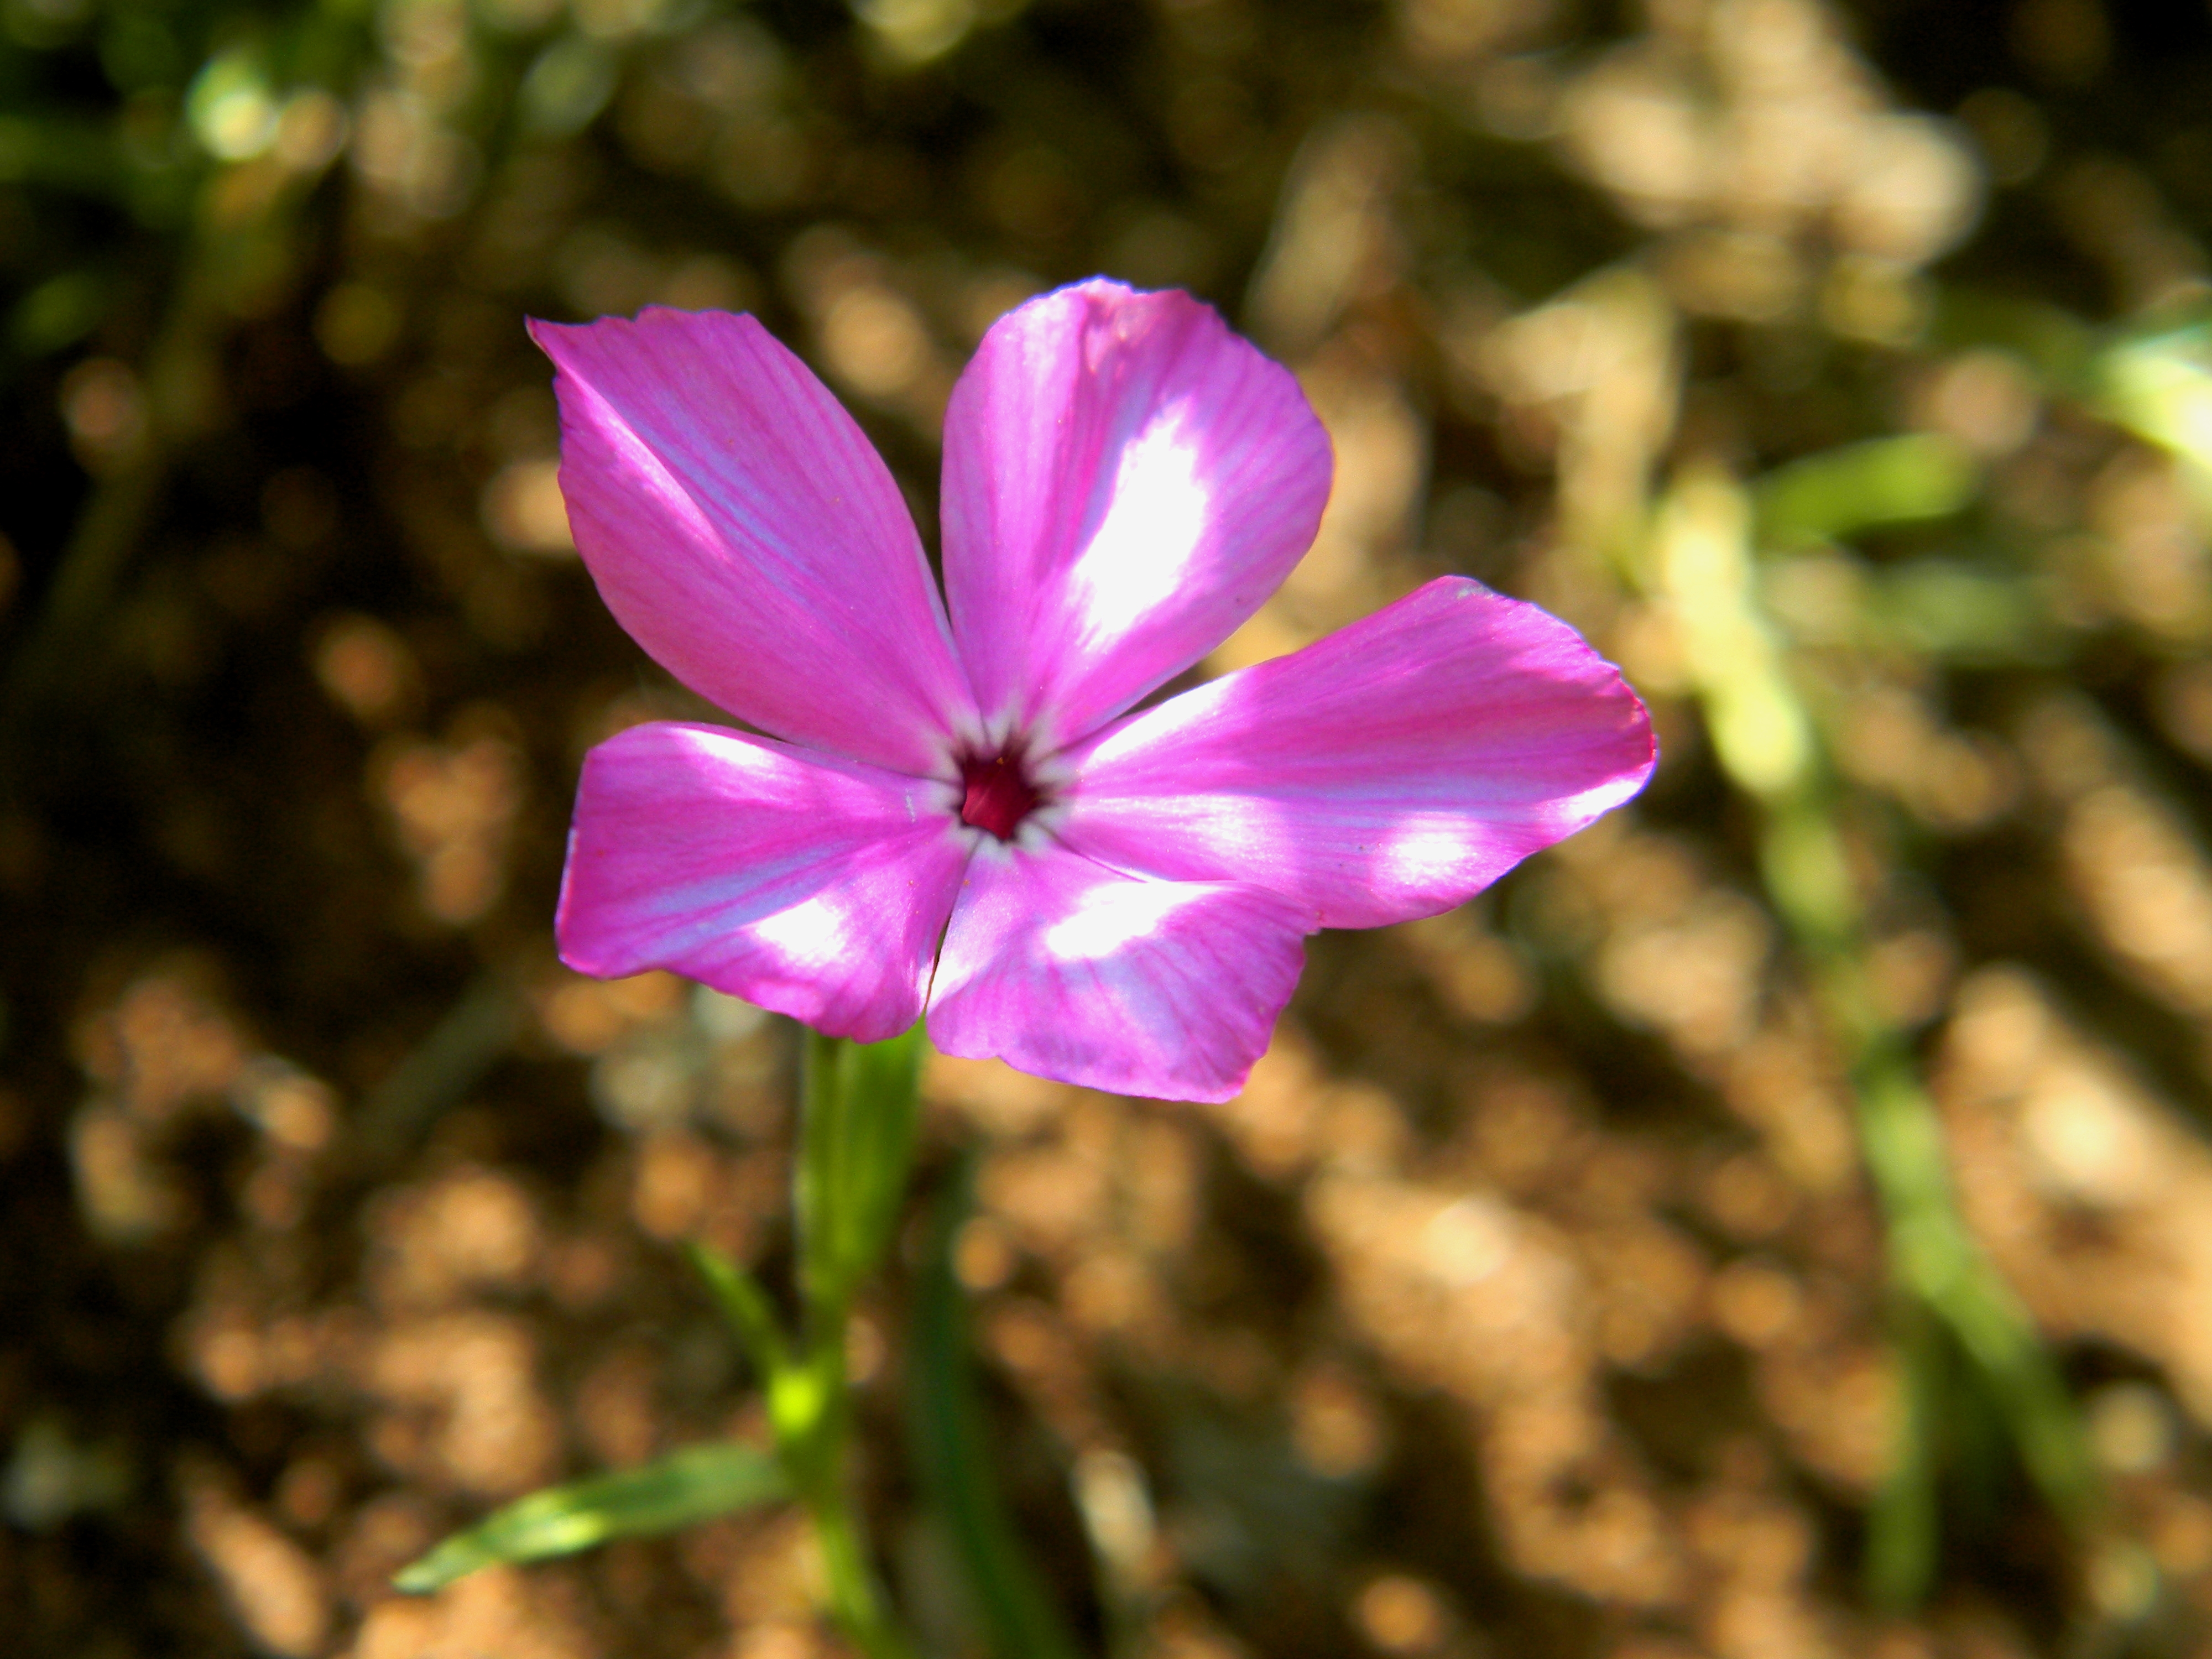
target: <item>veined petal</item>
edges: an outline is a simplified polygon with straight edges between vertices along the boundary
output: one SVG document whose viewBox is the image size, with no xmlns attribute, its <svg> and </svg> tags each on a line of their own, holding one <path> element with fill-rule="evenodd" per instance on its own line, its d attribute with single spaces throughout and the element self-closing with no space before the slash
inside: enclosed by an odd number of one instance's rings
<svg viewBox="0 0 2212 1659">
<path fill-rule="evenodd" d="M 1437 913 L 1464 901 L 1528 854 L 1574 832 L 1633 794 L 1650 776 L 1656 755 L 1647 710 L 1618 673 L 1562 621 L 1464 578 L 1445 577 L 1300 652 L 1227 675 L 1135 716 L 1062 758 L 1073 775 L 1055 830 L 1072 846 L 1121 868 L 1179 879 L 1248 882 L 1296 901 L 1311 926 L 1363 927 Z"/>
<path fill-rule="evenodd" d="M 1095 279 L 1027 302 L 994 325 L 954 389 L 945 418 L 943 495 L 945 573 L 953 629 L 983 715 L 995 731 L 1026 731 L 1041 750 L 1083 737 L 1197 660 L 1257 610 L 1310 545 L 1328 493 L 1332 467 L 1328 439 L 1291 375 L 1231 331 L 1211 308 L 1181 293 L 1143 293 Z"/>
<path fill-rule="evenodd" d="M 615 977 L 655 968 L 672 970 L 838 1036 L 877 1042 L 907 1030 L 921 1014 L 935 950 L 952 908 L 969 848 L 949 813 L 945 786 L 717 728 L 660 721 L 629 729 L 592 750 L 584 766 L 556 925 L 562 961 L 586 974 Z"/>
<path fill-rule="evenodd" d="M 532 335 L 555 362 L 562 429 L 560 480 L 577 545 L 611 611 L 642 647 L 683 683 L 741 720 L 787 739 L 918 775 L 945 771 L 951 733 L 975 732 L 974 706 L 913 521 L 888 471 L 858 426 L 810 371 L 750 316 L 655 309 L 574 327 L 532 321 Z"/>
<path fill-rule="evenodd" d="M 930 1039 L 948 1054 L 967 1058 L 998 1057 L 1034 1075 L 1104 1090 L 1162 1098 L 1224 1101 L 1235 1094 L 1263 1048 L 1302 968 L 1304 926 L 1296 908 L 1273 895 L 1238 884 L 1139 879 L 1108 869 L 1047 839 L 1031 847 L 986 848 L 971 861 L 939 957 L 928 1018 Z"/>
</svg>

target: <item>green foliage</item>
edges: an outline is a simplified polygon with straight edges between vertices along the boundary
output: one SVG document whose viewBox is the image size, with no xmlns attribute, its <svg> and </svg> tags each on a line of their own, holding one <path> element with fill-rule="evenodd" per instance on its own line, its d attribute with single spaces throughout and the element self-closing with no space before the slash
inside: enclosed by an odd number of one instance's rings
<svg viewBox="0 0 2212 1659">
<path fill-rule="evenodd" d="M 953 1247 L 969 1206 L 971 1166 L 965 1161 L 938 1204 L 914 1309 L 908 1410 L 912 1449 L 930 1508 L 945 1527 L 992 1654 L 999 1659 L 1073 1659 L 1080 1651 L 1029 1560 L 994 1474 L 994 1462 L 975 1388 L 963 1294 L 953 1268 Z"/>
<path fill-rule="evenodd" d="M 1760 869 L 1770 902 L 1791 932 L 1847 1062 L 1862 1153 L 1884 1212 L 1905 1395 L 1895 1420 L 1893 1462 L 1871 1512 L 1866 1573 L 1870 1595 L 1892 1609 L 1915 1606 L 1933 1583 L 1942 1534 L 1936 1502 L 1946 1398 L 1986 1403 L 2045 1500 L 2079 1535 L 2088 1529 L 2098 1499 L 2081 1427 L 2051 1354 L 1960 1214 L 1942 1128 L 1912 1054 L 1867 987 L 1867 919 L 1841 825 L 1840 794 L 1820 726 L 1802 694 L 1764 604 L 1752 556 L 1753 498 L 1767 507 L 1759 522 L 1772 534 L 1774 518 L 1822 537 L 1960 508 L 1967 476 L 1912 439 L 1895 439 L 1812 457 L 1748 492 L 1714 469 L 1685 476 L 1655 514 L 1648 547 L 1632 567 L 1647 589 L 1666 597 L 1691 642 L 1696 690 L 1723 769 L 1760 808 Z M 1923 590 L 1948 583 L 1953 607 L 1969 619 L 1994 605 L 1979 584 L 1938 567 L 1906 572 Z M 1948 1395 L 1936 1371 L 1950 1352 L 1964 1357 L 1967 1393 Z"/>
<path fill-rule="evenodd" d="M 2139 330 L 2123 331 L 2097 358 L 2095 380 L 2100 403 L 2114 419 L 2150 442 L 2172 453 L 2189 469 L 2201 494 L 2212 489 L 2212 319 L 2200 305 L 2179 315 L 2162 318 Z"/>
<path fill-rule="evenodd" d="M 93 331 L 105 316 L 112 289 L 103 274 L 87 267 L 57 275 L 33 289 L 18 301 L 9 320 L 9 342 L 25 356 L 40 356 L 75 343 Z"/>
<path fill-rule="evenodd" d="M 693 1241 L 686 1246 L 688 1255 L 745 1348 L 758 1376 L 764 1381 L 780 1375 L 790 1364 L 788 1346 L 779 1320 L 765 1291 L 744 1269 L 703 1242 Z"/>
<path fill-rule="evenodd" d="M 1844 539 L 1881 527 L 1945 518 L 1966 509 L 1978 494 L 1979 470 L 1959 444 L 1940 434 L 1917 433 L 1869 440 L 1819 453 L 1779 468 L 1762 480 L 1758 493 L 1758 520 L 1762 539 L 1770 545 Z"/>
<path fill-rule="evenodd" d="M 574 1553 L 613 1540 L 661 1534 L 786 1498 L 790 1488 L 773 1451 L 738 1442 L 690 1446 L 640 1468 L 532 1492 L 445 1540 L 397 1574 L 392 1582 L 401 1591 L 427 1594 L 488 1565 L 530 1562 Z"/>
<path fill-rule="evenodd" d="M 663 1532 L 768 1502 L 796 1497 L 812 1512 L 820 1536 L 836 1612 L 864 1650 L 882 1659 L 905 1654 L 905 1644 L 884 1613 L 844 1492 L 843 1454 L 851 1417 L 845 1393 L 844 1350 L 847 1315 L 854 1292 L 881 1259 L 896 1220 L 913 1151 L 923 1040 L 920 1026 L 885 1042 L 865 1046 L 810 1033 L 802 1132 L 794 1177 L 794 1207 L 799 1231 L 804 1323 L 798 1340 L 787 1334 L 765 1291 L 736 1263 L 702 1242 L 689 1246 L 692 1261 L 746 1348 L 765 1394 L 776 1443 L 772 1449 L 733 1443 L 693 1447 L 639 1469 L 535 1492 L 443 1542 L 394 1578 L 401 1590 L 429 1591 L 487 1565 L 529 1561 L 577 1552 L 614 1538 Z"/>
<path fill-rule="evenodd" d="M 738 1266 L 702 1243 L 691 1245 L 690 1256 L 752 1358 L 764 1392 L 780 1465 L 814 1522 L 823 1559 L 832 1612 L 871 1659 L 903 1659 L 908 1646 L 884 1607 L 846 1489 L 851 1407 L 845 1384 L 847 1325 L 853 1295 L 881 1260 L 897 1218 L 913 1153 L 924 1041 L 920 1024 L 902 1036 L 878 1044 L 858 1044 L 808 1031 L 799 1139 L 793 1173 L 793 1206 L 800 1261 L 801 1329 L 787 1334 L 765 1291 Z"/>
<path fill-rule="evenodd" d="M 2059 636 L 2031 574 L 1981 569 L 1961 561 L 1934 558 L 1893 566 L 1873 575 L 1865 608 L 1871 644 L 1902 653 L 1923 655 L 1966 663 L 2036 662 L 2051 659 L 2059 647 Z"/>
<path fill-rule="evenodd" d="M 1759 596 L 1778 626 L 1796 646 L 1859 651 L 1904 660 L 1922 658 L 1976 666 L 2053 661 L 2063 653 L 2064 635 L 2050 614 L 2045 583 L 2034 570 L 2008 567 L 1994 559 L 1936 556 L 1879 565 L 1831 550 L 1774 556 L 1762 562 Z"/>
</svg>

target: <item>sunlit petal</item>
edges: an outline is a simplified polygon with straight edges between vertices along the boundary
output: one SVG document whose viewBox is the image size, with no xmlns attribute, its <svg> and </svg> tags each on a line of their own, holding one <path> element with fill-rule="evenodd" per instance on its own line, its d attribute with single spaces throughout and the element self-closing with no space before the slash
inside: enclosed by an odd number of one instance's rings
<svg viewBox="0 0 2212 1659">
<path fill-rule="evenodd" d="M 921 1013 L 933 951 L 950 914 L 970 846 L 949 814 L 946 787 L 714 728 L 659 722 L 629 729 L 591 751 L 584 769 L 557 920 L 562 959 L 578 970 L 608 977 L 666 968 L 836 1035 L 875 1042 L 907 1029 Z"/>
<path fill-rule="evenodd" d="M 1232 1097 L 1265 1046 L 1302 967 L 1304 925 L 1296 907 L 1272 895 L 1237 884 L 1142 880 L 1103 867 L 1047 839 L 1030 848 L 989 848 L 970 863 L 941 953 L 928 1016 L 931 1038 L 945 1052 L 967 1058 L 998 1057 L 1032 1074 L 1119 1092 L 1167 1098 L 1218 1100 Z"/>
<path fill-rule="evenodd" d="M 1179 879 L 1248 882 L 1294 900 L 1312 926 L 1364 927 L 1438 912 L 1464 901 L 1529 854 L 1577 830 L 1641 788 L 1656 759 L 1648 713 L 1619 674 L 1561 621 L 1463 578 L 1443 578 L 1301 652 L 1226 676 L 1134 717 L 1064 758 L 1074 775 L 1057 830 L 1071 845 L 1121 867 Z"/>
<path fill-rule="evenodd" d="M 562 423 L 561 483 L 575 542 L 616 618 L 665 669 L 729 713 L 780 737 L 915 775 L 945 774 L 952 732 L 975 730 L 974 707 L 915 529 L 894 480 L 857 425 L 807 368 L 751 317 L 650 308 L 634 321 L 609 318 L 581 327 L 532 323 L 533 336 L 556 362 Z"/>
<path fill-rule="evenodd" d="M 954 630 L 985 719 L 1000 731 L 1024 730 L 1045 750 L 1092 730 L 1201 657 L 1255 611 L 1309 546 L 1329 489 L 1328 440 L 1291 375 L 1230 331 L 1212 310 L 1180 293 L 1143 293 L 1095 280 L 1046 295 L 1000 319 L 956 387 L 946 416 L 943 500 L 946 587 Z"/>
</svg>

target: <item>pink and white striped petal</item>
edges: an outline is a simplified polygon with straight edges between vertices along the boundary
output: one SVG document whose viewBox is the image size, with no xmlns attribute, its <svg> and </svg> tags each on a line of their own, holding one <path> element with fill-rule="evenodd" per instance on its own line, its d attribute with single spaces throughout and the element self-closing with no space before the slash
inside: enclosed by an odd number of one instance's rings
<svg viewBox="0 0 2212 1659">
<path fill-rule="evenodd" d="M 593 749 L 585 761 L 556 925 L 562 960 L 580 972 L 609 978 L 659 968 L 676 972 L 837 1036 L 876 1042 L 907 1030 L 921 1013 L 934 951 L 953 906 L 971 843 L 950 815 L 947 787 L 714 727 L 659 721 L 629 729 Z"/>
<path fill-rule="evenodd" d="M 1465 578 L 1445 577 L 1298 653 L 1227 675 L 1133 717 L 1060 758 L 1073 774 L 1054 829 L 1072 847 L 1118 867 L 1175 879 L 1250 883 L 1296 902 L 1310 927 L 1365 927 L 1438 913 L 1470 897 L 1528 854 L 1574 832 L 1637 793 L 1656 762 L 1648 711 L 1621 677 L 1564 622 Z"/>
<path fill-rule="evenodd" d="M 750 316 L 655 309 L 574 327 L 532 321 L 532 335 L 555 362 L 562 428 L 561 482 L 576 544 L 616 619 L 665 669 L 729 713 L 778 737 L 914 775 L 946 775 L 952 732 L 975 733 L 974 706 L 913 520 L 889 471 L 855 422 L 808 369 Z"/>
<path fill-rule="evenodd" d="M 955 388 L 946 414 L 942 498 L 945 574 L 952 626 L 980 707 L 993 732 L 1024 731 L 1038 753 L 1081 738 L 1195 662 L 1256 611 L 1310 544 L 1330 488 L 1329 441 L 1291 374 L 1230 331 L 1213 310 L 1182 293 L 1141 293 L 1096 279 L 1039 296 L 995 323 Z"/>
<path fill-rule="evenodd" d="M 1213 1102 L 1232 1097 L 1268 1042 L 1275 1019 L 1290 998 L 1302 965 L 1304 925 L 1295 907 L 1268 893 L 1235 884 L 1148 880 L 1112 871 L 1048 840 L 1031 847 L 987 847 L 971 861 L 940 954 L 927 1017 L 930 1038 L 943 1051 L 963 1058 L 1001 1058 L 1016 1068 L 1049 1079 L 1130 1095 Z"/>
</svg>

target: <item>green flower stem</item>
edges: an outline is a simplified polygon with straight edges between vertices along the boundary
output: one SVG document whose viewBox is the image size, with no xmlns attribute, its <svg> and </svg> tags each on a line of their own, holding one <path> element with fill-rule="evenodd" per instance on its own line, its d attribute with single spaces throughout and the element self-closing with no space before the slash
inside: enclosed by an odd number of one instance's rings
<svg viewBox="0 0 2212 1659">
<path fill-rule="evenodd" d="M 781 1459 L 813 1524 L 822 1554 L 831 1615 L 868 1659 L 913 1659 L 914 1648 L 892 1619 L 873 1573 L 850 1489 L 849 1456 L 852 1417 L 845 1357 L 853 1297 L 886 1247 L 910 1163 L 916 1111 L 921 1045 L 918 1032 L 866 1048 L 809 1031 L 806 1042 L 799 1139 L 793 1166 L 801 1308 L 799 1352 L 790 1355 L 776 1340 L 756 1344 L 769 1356 L 768 1405 Z M 748 1309 L 750 1291 L 740 1291 L 737 1304 L 749 1326 L 773 1320 L 763 1310 Z"/>
<path fill-rule="evenodd" d="M 844 1632 L 870 1659 L 912 1659 L 912 1648 L 891 1619 L 868 1561 L 861 1528 L 851 1499 L 848 1465 L 851 1416 L 843 1358 L 844 1322 L 842 1314 L 832 1325 L 823 1325 L 803 1365 L 780 1376 L 771 1388 L 769 1403 L 780 1451 L 795 1491 L 813 1523 L 822 1555 L 831 1613 Z"/>
<path fill-rule="evenodd" d="M 869 1566 L 858 1525 L 840 1486 L 833 1486 L 805 1498 L 823 1556 L 832 1613 L 847 1634 L 869 1659 L 912 1659 L 914 1650 L 891 1620 Z"/>
</svg>

